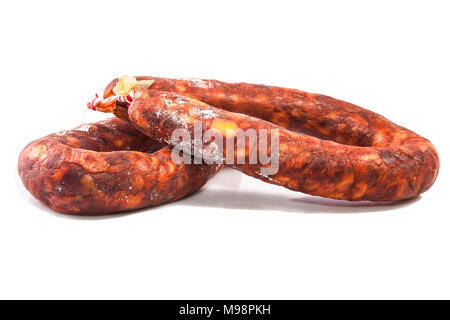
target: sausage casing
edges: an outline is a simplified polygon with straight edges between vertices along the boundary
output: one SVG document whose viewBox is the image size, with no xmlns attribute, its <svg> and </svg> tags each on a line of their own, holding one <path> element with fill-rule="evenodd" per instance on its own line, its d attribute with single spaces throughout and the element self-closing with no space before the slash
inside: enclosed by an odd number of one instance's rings
<svg viewBox="0 0 450 320">
<path fill-rule="evenodd" d="M 208 179 L 221 168 L 216 165 L 175 165 L 171 159 L 171 148 L 148 138 L 134 129 L 130 123 L 116 118 L 112 118 L 107 120 L 85 125 L 74 129 L 55 133 L 36 140 L 27 145 L 19 156 L 18 168 L 19 174 L 26 188 L 40 201 L 54 210 L 65 213 L 93 215 L 137 209 L 174 201 L 201 188 Z"/>
<path fill-rule="evenodd" d="M 382 201 L 400 200 L 413 197 L 427 190 L 435 181 L 439 168 L 439 159 L 435 148 L 428 140 L 409 130 L 395 124 L 378 114 L 346 102 L 322 95 L 307 93 L 299 90 L 239 83 L 230 84 L 213 80 L 192 80 L 139 77 L 137 79 L 151 79 L 155 81 L 150 89 L 138 92 L 129 109 L 128 115 L 136 128 L 150 137 L 170 143 L 172 131 L 185 127 L 193 135 L 193 125 L 195 121 L 202 121 L 205 130 L 211 128 L 215 120 L 233 121 L 238 129 L 278 129 L 280 134 L 280 166 L 277 174 L 270 176 L 261 175 L 261 165 L 241 164 L 232 166 L 245 173 L 265 181 L 309 194 L 338 199 Z M 114 80 L 105 92 L 114 84 Z"/>
</svg>

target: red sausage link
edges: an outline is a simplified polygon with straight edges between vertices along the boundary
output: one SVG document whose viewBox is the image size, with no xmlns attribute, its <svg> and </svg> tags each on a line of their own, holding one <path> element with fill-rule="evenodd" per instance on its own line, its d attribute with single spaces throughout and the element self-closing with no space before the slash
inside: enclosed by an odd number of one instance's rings
<svg viewBox="0 0 450 320">
<path fill-rule="evenodd" d="M 155 81 L 149 90 L 137 92 L 136 97 L 129 110 L 129 117 L 137 129 L 152 138 L 168 142 L 174 129 L 187 128 L 193 135 L 193 123 L 197 120 L 203 121 L 205 129 L 211 128 L 213 120 L 233 121 L 238 129 L 278 129 L 280 133 L 280 164 L 278 174 L 267 177 L 261 174 L 261 165 L 233 165 L 238 169 L 247 174 L 271 183 L 283 186 L 293 190 L 335 199 L 383 201 L 398 200 L 413 197 L 427 190 L 435 181 L 439 168 L 439 159 L 435 148 L 429 141 L 409 130 L 394 124 L 380 115 L 352 104 L 322 95 L 307 93 L 299 90 L 241 83 L 233 84 L 210 80 L 170 79 L 150 77 L 136 77 Z M 115 80 L 106 87 L 105 95 L 110 95 Z M 215 115 L 204 118 L 204 114 Z"/>
<path fill-rule="evenodd" d="M 174 201 L 201 188 L 207 180 L 217 172 L 221 166 L 174 164 L 171 159 L 171 148 L 160 144 L 136 131 L 130 123 L 116 118 L 85 125 L 74 129 L 55 133 L 32 142 L 25 147 L 19 156 L 18 170 L 25 187 L 40 201 L 54 210 L 64 213 L 94 215 L 136 209 Z"/>
</svg>

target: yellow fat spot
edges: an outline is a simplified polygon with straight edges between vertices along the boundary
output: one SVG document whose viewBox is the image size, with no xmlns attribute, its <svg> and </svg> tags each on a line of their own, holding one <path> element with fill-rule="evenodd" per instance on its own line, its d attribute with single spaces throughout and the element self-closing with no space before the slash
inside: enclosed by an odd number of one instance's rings
<svg viewBox="0 0 450 320">
<path fill-rule="evenodd" d="M 169 161 L 167 163 L 166 161 L 167 171 L 169 175 L 172 175 L 176 170 L 176 166 L 173 162 Z"/>
<path fill-rule="evenodd" d="M 279 144 L 279 151 L 283 153 L 286 152 L 290 151 L 289 150 L 289 147 L 285 144 Z"/>
<path fill-rule="evenodd" d="M 372 142 L 372 146 L 375 147 L 384 146 L 386 143 L 386 135 L 383 133 L 376 133 L 378 134 L 374 135 Z"/>
<path fill-rule="evenodd" d="M 237 95 L 233 94 L 232 96 L 231 94 L 231 99 L 232 101 L 237 103 L 238 102 L 240 101 L 240 97 Z"/>
<path fill-rule="evenodd" d="M 81 178 L 81 182 L 83 186 L 93 189 L 95 189 L 95 184 L 94 180 L 91 175 L 87 174 L 86 174 Z"/>
<path fill-rule="evenodd" d="M 126 206 L 130 208 L 133 208 L 139 205 L 142 201 L 142 195 L 137 195 L 135 196 L 130 196 L 126 198 Z"/>
<path fill-rule="evenodd" d="M 331 112 L 327 114 L 327 117 L 334 120 L 338 118 L 337 117 L 339 116 L 339 113 L 337 112 Z"/>
<path fill-rule="evenodd" d="M 214 119 L 211 125 L 211 129 L 219 132 L 224 136 L 232 134 L 237 130 L 237 125 L 234 121 L 230 120 Z"/>
<path fill-rule="evenodd" d="M 184 85 L 180 84 L 176 84 L 176 90 L 180 92 L 182 92 L 186 91 L 186 87 Z"/>
<path fill-rule="evenodd" d="M 119 139 L 115 140 L 113 142 L 115 146 L 119 147 L 119 148 L 123 146 L 124 142 L 123 140 Z"/>
<path fill-rule="evenodd" d="M 43 146 L 41 145 L 35 147 L 30 151 L 29 156 L 30 159 L 34 159 L 38 158 L 41 154 L 43 150 Z"/>
<path fill-rule="evenodd" d="M 80 141 L 76 138 L 72 137 L 67 137 L 67 141 L 72 145 L 74 146 L 78 146 L 79 142 Z"/>
<path fill-rule="evenodd" d="M 133 187 L 133 188 L 137 189 L 141 189 L 144 185 L 144 180 L 140 174 L 133 176 L 131 183 L 132 183 Z"/>
<path fill-rule="evenodd" d="M 370 154 L 361 155 L 360 158 L 360 160 L 367 161 L 371 161 L 379 159 L 378 155 L 374 153 L 370 153 Z"/>
</svg>

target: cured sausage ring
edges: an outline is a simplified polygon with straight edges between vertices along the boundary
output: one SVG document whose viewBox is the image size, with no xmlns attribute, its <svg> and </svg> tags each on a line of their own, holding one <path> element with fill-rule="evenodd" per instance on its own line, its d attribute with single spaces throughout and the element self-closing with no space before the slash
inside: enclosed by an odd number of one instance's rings
<svg viewBox="0 0 450 320">
<path fill-rule="evenodd" d="M 175 165 L 171 159 L 171 148 L 148 138 L 134 129 L 130 123 L 117 118 L 113 118 L 91 124 L 85 124 L 72 130 L 61 131 L 33 141 L 24 148 L 19 157 L 18 170 L 25 187 L 40 201 L 54 210 L 65 213 L 93 215 L 138 209 L 174 201 L 201 188 L 221 167 L 220 165 Z"/>
<path fill-rule="evenodd" d="M 380 115 L 349 103 L 325 96 L 292 89 L 242 83 L 227 83 L 214 80 L 173 79 L 144 77 L 122 77 L 111 82 L 103 93 L 87 105 L 91 109 L 113 113 L 118 117 L 49 135 L 28 144 L 19 156 L 18 170 L 25 187 L 40 201 L 57 211 L 76 214 L 102 214 L 148 207 L 174 201 L 199 189 L 225 164 L 264 181 L 297 191 L 329 198 L 351 200 L 390 201 L 411 198 L 427 190 L 435 182 L 439 169 L 439 158 L 432 143 L 415 133 L 391 122 Z M 277 154 L 276 171 L 267 173 L 267 163 L 249 161 L 256 151 L 261 151 L 261 132 L 265 132 L 266 153 Z M 241 148 L 231 143 L 240 132 L 257 132 L 256 140 L 250 140 Z M 204 143 L 203 134 L 213 131 L 213 138 L 196 148 L 197 123 Z M 174 139 L 174 134 L 183 129 L 189 139 L 181 144 Z M 174 157 L 181 145 L 184 159 L 201 161 L 175 162 Z M 234 161 L 242 157 L 244 162 Z"/>
<path fill-rule="evenodd" d="M 219 133 L 219 139 L 223 139 L 222 144 L 227 144 L 225 131 L 265 129 L 270 132 L 277 131 L 279 136 L 278 171 L 271 175 L 263 174 L 264 165 L 246 163 L 229 165 L 246 174 L 270 183 L 306 193 L 329 198 L 351 200 L 390 201 L 411 198 L 427 190 L 435 181 L 439 168 L 439 159 L 435 148 L 428 140 L 409 130 L 395 124 L 380 115 L 352 104 L 319 94 L 313 94 L 293 89 L 241 83 L 227 83 L 214 80 L 172 79 L 141 76 L 135 78 L 125 77 L 113 80 L 105 89 L 104 96 L 93 101 L 88 107 L 101 111 L 112 112 L 124 119 L 129 118 L 133 126 L 150 138 L 174 145 L 173 134 L 176 130 L 185 130 L 193 138 L 195 122 L 202 122 L 202 132 L 211 129 Z M 211 143 L 217 143 L 217 134 L 215 140 L 200 150 L 201 155 L 208 155 L 223 160 L 227 157 L 225 146 L 219 153 L 211 155 Z M 235 148 L 230 158 L 235 159 L 240 151 Z M 192 144 L 185 151 L 192 152 L 195 139 L 191 139 Z M 248 158 L 249 147 L 243 151 Z M 268 151 L 273 147 L 269 140 Z M 136 83 L 140 83 L 140 88 L 136 89 Z"/>
</svg>

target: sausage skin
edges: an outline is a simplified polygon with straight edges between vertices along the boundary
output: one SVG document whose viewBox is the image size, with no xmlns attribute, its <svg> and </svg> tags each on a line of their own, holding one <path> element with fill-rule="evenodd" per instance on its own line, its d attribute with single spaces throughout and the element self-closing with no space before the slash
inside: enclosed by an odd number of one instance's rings
<svg viewBox="0 0 450 320">
<path fill-rule="evenodd" d="M 116 118 L 80 126 L 72 130 L 58 132 L 36 140 L 27 145 L 20 154 L 18 164 L 18 171 L 24 185 L 34 197 L 54 210 L 65 213 L 84 215 L 96 215 L 135 209 L 157 205 L 177 200 L 201 188 L 222 166 L 216 165 L 196 165 L 174 164 L 171 159 L 171 148 L 147 137 L 137 131 L 129 122 Z"/>
<path fill-rule="evenodd" d="M 350 200 L 391 201 L 411 198 L 429 189 L 436 179 L 439 168 L 439 159 L 435 148 L 428 140 L 409 130 L 395 124 L 378 114 L 346 102 L 322 95 L 307 93 L 299 90 L 241 83 L 232 84 L 211 80 L 186 80 L 149 77 L 137 77 L 137 79 L 150 79 L 155 81 L 150 89 L 137 92 L 134 101 L 129 108 L 128 115 L 134 126 L 145 135 L 163 142 L 170 143 L 173 130 L 185 128 L 193 135 L 194 121 L 203 121 L 204 131 L 212 127 L 214 121 L 232 121 L 238 129 L 278 129 L 280 145 L 279 170 L 275 175 L 267 176 L 261 174 L 261 164 L 235 164 L 233 167 L 253 177 L 297 191 L 329 198 Z M 105 95 L 109 95 L 115 83 L 114 79 L 105 90 Z"/>
</svg>

